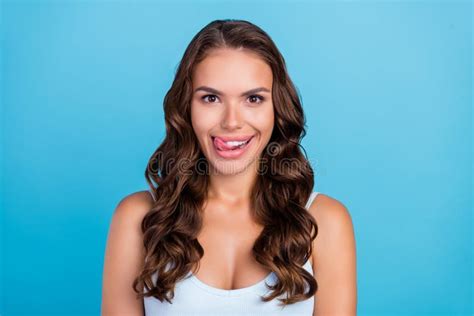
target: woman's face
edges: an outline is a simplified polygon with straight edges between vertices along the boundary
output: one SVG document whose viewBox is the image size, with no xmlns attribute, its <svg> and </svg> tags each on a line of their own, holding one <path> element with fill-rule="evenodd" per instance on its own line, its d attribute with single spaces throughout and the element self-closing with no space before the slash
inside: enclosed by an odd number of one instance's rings
<svg viewBox="0 0 474 316">
<path fill-rule="evenodd" d="M 234 174 L 239 173 L 250 167 L 256 167 L 258 159 L 270 139 L 274 125 L 274 112 L 272 98 L 272 92 L 273 76 L 271 68 L 256 54 L 247 50 L 225 49 L 216 49 L 209 52 L 208 56 L 195 67 L 192 78 L 193 86 L 193 94 L 191 104 L 191 113 L 192 125 L 202 150 L 212 169 L 220 174 Z M 250 142 L 246 144 L 239 142 L 231 142 L 239 140 L 244 141 L 250 138 Z M 245 147 L 238 149 L 233 149 L 239 145 Z"/>
</svg>

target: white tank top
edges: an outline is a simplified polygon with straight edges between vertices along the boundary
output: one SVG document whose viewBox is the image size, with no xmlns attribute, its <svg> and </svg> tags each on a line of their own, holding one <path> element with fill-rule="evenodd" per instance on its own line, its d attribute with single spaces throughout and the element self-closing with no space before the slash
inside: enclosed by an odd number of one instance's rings
<svg viewBox="0 0 474 316">
<path fill-rule="evenodd" d="M 314 295 L 309 299 L 281 307 L 277 304 L 280 303 L 276 298 L 268 302 L 261 301 L 260 296 L 267 296 L 270 291 L 266 288 L 266 284 L 271 285 L 275 284 L 277 280 L 276 276 L 273 271 L 264 279 L 253 285 L 243 288 L 229 290 L 218 288 L 208 285 L 201 281 L 190 271 L 185 279 L 178 281 L 175 288 L 174 297 L 171 304 L 166 301 L 161 302 L 154 297 L 144 297 L 145 316 L 173 316 L 204 315 L 208 316 L 233 315 L 293 315 L 312 316 L 314 304 Z M 312 192 L 305 207 L 307 210 L 319 192 Z M 309 259 L 303 266 L 312 276 L 313 274 L 312 267 Z M 156 283 L 156 272 L 151 279 Z M 286 292 L 278 298 L 286 298 Z"/>
</svg>

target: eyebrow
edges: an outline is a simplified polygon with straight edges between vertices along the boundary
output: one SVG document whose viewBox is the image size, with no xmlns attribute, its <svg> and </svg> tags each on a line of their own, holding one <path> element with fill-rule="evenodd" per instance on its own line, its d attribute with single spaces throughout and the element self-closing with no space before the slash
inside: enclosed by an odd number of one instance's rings
<svg viewBox="0 0 474 316">
<path fill-rule="evenodd" d="M 221 92 L 217 90 L 207 86 L 202 86 L 195 89 L 194 92 L 195 93 L 198 91 L 203 91 L 215 94 L 224 96 L 224 93 Z M 240 95 L 241 97 L 246 96 L 263 91 L 264 92 L 271 92 L 270 90 L 264 87 L 260 87 L 258 88 L 252 89 L 245 92 Z"/>
</svg>

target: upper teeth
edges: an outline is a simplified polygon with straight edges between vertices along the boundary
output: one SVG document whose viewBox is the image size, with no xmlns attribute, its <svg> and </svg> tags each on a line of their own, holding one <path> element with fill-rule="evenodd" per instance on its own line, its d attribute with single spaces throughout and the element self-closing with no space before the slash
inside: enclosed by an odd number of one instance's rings
<svg viewBox="0 0 474 316">
<path fill-rule="evenodd" d="M 227 145 L 232 146 L 238 146 L 243 144 L 247 142 L 248 141 L 230 141 L 226 142 Z"/>
</svg>

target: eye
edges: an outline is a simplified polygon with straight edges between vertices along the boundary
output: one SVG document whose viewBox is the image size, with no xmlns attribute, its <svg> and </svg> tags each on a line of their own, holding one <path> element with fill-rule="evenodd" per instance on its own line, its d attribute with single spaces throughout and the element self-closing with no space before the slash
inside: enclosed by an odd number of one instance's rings
<svg viewBox="0 0 474 316">
<path fill-rule="evenodd" d="M 211 101 L 212 102 L 209 102 L 205 100 L 208 96 L 209 97 L 213 98 L 218 96 L 210 94 L 208 95 L 202 96 L 201 99 L 204 100 L 205 103 L 215 103 Z"/>
<path fill-rule="evenodd" d="M 259 100 L 261 101 L 257 102 L 250 102 L 253 103 L 258 103 L 256 104 L 262 103 L 265 99 L 263 96 L 259 95 L 252 95 L 248 98 L 250 99 L 254 97 L 255 97 Z"/>
<path fill-rule="evenodd" d="M 217 96 L 212 94 L 208 94 L 201 97 L 202 100 L 206 103 L 214 103 L 213 99 L 218 97 Z M 255 100 L 255 98 L 260 101 L 256 102 L 252 102 L 252 101 L 249 103 L 255 103 L 259 104 L 263 102 L 265 99 L 263 96 L 259 95 L 253 95 L 249 96 L 249 99 Z M 211 98 L 207 100 L 206 99 L 206 98 Z"/>
</svg>

